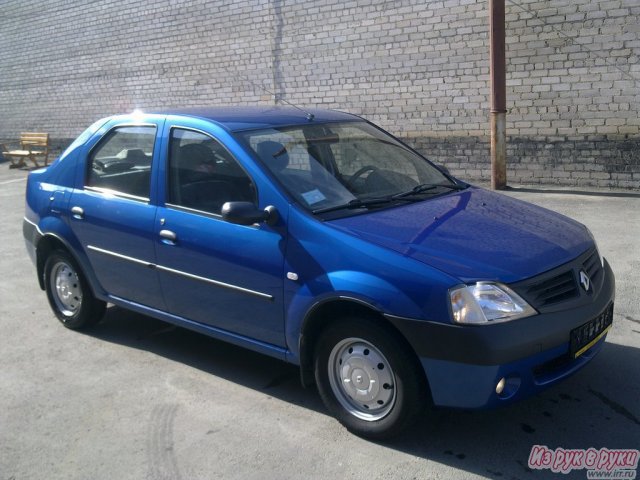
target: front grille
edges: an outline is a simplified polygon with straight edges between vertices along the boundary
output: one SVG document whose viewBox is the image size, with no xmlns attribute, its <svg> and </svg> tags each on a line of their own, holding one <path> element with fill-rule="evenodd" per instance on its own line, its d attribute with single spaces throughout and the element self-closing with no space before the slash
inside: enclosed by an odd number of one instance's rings
<svg viewBox="0 0 640 480">
<path fill-rule="evenodd" d="M 525 297 L 529 299 L 535 307 L 540 307 L 549 305 L 573 298 L 579 295 L 576 282 L 572 270 L 568 270 L 554 277 L 529 285 L 525 290 Z"/>
<path fill-rule="evenodd" d="M 582 297 L 586 297 L 597 293 L 601 287 L 604 279 L 604 274 L 598 250 L 594 249 L 587 252 L 570 262 L 532 278 L 512 284 L 509 286 L 526 300 L 530 305 L 540 311 L 553 311 L 560 307 L 562 302 L 571 301 L 578 301 Z M 578 283 L 581 269 L 587 274 L 590 280 L 590 286 L 587 292 Z"/>
<path fill-rule="evenodd" d="M 584 269 L 593 284 L 596 284 L 602 272 L 602 265 L 599 256 L 598 251 L 594 249 L 594 251 L 587 259 L 583 264 Z"/>
</svg>

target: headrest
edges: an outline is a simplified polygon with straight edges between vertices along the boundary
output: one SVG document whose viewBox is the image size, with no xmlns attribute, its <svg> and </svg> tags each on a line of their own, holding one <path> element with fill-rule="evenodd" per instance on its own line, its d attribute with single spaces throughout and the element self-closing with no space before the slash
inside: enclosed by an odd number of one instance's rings
<svg viewBox="0 0 640 480">
<path fill-rule="evenodd" d="M 134 163 L 138 163 L 146 161 L 149 162 L 150 158 L 145 155 L 142 149 L 131 149 L 129 150 L 128 150 L 126 155 L 126 159 Z"/>
<path fill-rule="evenodd" d="M 258 155 L 272 171 L 280 171 L 287 167 L 289 163 L 289 155 L 283 144 L 273 141 L 263 141 L 257 145 L 257 151 Z"/>
<path fill-rule="evenodd" d="M 206 163 L 215 164 L 215 157 L 211 149 L 201 144 L 188 144 L 180 147 L 178 154 L 180 161 L 179 167 L 185 169 L 192 169 L 194 170 L 201 165 Z"/>
</svg>

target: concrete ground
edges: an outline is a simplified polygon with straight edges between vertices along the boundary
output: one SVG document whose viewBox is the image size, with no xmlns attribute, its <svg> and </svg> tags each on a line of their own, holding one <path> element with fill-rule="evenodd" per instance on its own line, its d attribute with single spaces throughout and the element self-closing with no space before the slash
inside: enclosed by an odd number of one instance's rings
<svg viewBox="0 0 640 480">
<path fill-rule="evenodd" d="M 567 478 L 547 472 L 530 472 L 526 463 L 533 444 L 570 448 L 640 448 L 640 195 L 625 193 L 554 191 L 519 188 L 506 194 L 562 212 L 588 225 L 616 273 L 618 284 L 614 326 L 600 355 L 586 368 L 562 384 L 517 405 L 491 412 L 441 411 L 424 419 L 402 438 L 381 445 L 352 436 L 327 414 L 315 390 L 301 388 L 295 367 L 146 317 L 110 307 L 104 322 L 86 334 L 65 330 L 51 313 L 44 292 L 40 291 L 22 240 L 23 198 L 26 172 L 12 170 L 0 163 L 0 235 L 4 240 L 0 268 L 0 480 L 45 479 L 136 479 L 391 478 L 404 479 L 498 478 L 502 479 Z M 568 478 L 587 478 L 581 470 Z"/>
</svg>

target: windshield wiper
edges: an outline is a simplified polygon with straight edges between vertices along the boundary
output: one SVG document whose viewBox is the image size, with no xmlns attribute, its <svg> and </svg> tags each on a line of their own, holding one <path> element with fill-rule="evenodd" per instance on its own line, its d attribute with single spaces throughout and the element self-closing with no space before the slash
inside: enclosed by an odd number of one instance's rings
<svg viewBox="0 0 640 480">
<path fill-rule="evenodd" d="M 440 188 L 440 187 L 458 191 L 467 188 L 466 186 L 457 184 L 447 184 L 435 183 L 433 184 L 421 184 L 416 186 L 410 190 L 396 194 L 390 197 L 390 198 L 394 200 L 403 198 L 423 193 Z"/>
<path fill-rule="evenodd" d="M 452 190 L 464 190 L 467 186 L 456 184 L 421 184 L 408 191 L 388 196 L 365 199 L 354 199 L 344 204 L 337 205 L 318 209 L 312 211 L 313 214 L 318 214 L 342 210 L 364 208 L 372 206 L 387 204 L 400 200 L 409 201 L 413 200 L 407 197 L 415 195 L 442 187 Z"/>
<path fill-rule="evenodd" d="M 337 205 L 318 209 L 312 211 L 313 214 L 325 213 L 335 211 L 341 210 L 362 208 L 394 202 L 393 201 L 397 199 L 390 197 L 377 197 L 379 198 L 361 199 L 354 199 L 344 204 Z"/>
</svg>

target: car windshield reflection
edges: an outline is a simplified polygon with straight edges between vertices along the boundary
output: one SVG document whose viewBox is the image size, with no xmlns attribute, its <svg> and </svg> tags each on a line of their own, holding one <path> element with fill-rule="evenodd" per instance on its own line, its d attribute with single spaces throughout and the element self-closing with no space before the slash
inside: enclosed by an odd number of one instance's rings
<svg viewBox="0 0 640 480">
<path fill-rule="evenodd" d="M 396 203 L 400 200 L 416 202 L 418 193 L 441 193 L 450 191 L 460 186 L 429 162 L 393 138 L 366 122 L 351 122 L 318 124 L 247 131 L 239 134 L 297 202 L 305 208 L 315 213 L 371 207 L 379 208 Z M 431 188 L 419 189 L 422 185 L 435 186 Z M 420 199 L 429 197 L 424 194 Z M 438 185 L 446 188 L 437 189 Z"/>
</svg>

